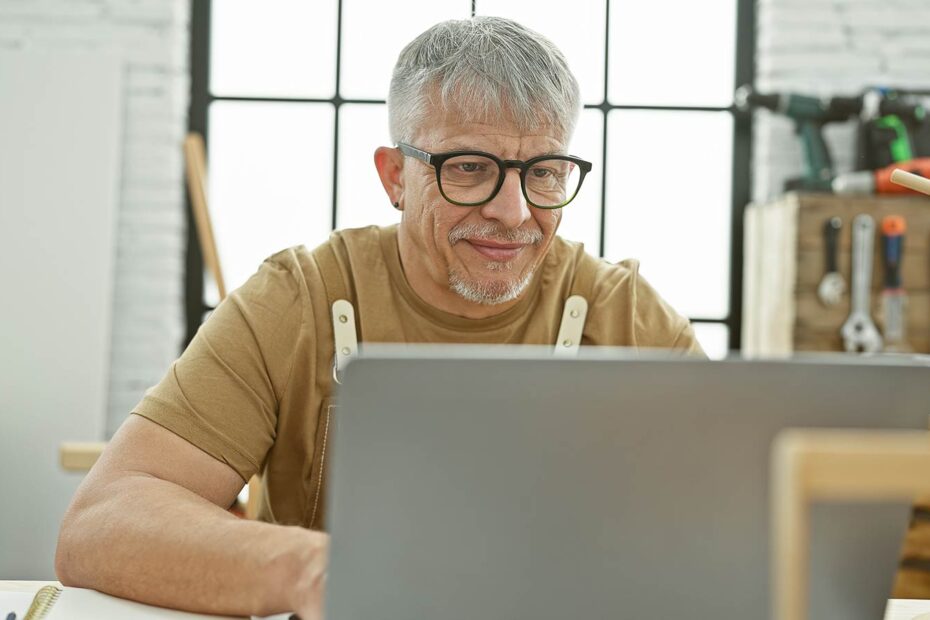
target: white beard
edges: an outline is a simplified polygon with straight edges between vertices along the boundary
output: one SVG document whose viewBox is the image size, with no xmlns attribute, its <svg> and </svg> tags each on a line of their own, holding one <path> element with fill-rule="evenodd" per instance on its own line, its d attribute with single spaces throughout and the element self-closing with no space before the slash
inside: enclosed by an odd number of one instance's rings
<svg viewBox="0 0 930 620">
<path fill-rule="evenodd" d="M 459 272 L 450 270 L 449 275 L 449 283 L 450 289 L 467 301 L 484 305 L 496 305 L 509 302 L 517 298 L 525 291 L 534 276 L 532 271 L 526 274 L 523 278 L 489 282 L 471 280 L 467 279 Z M 490 271 L 504 271 L 510 268 L 510 264 L 489 263 L 488 267 Z"/>
<path fill-rule="evenodd" d="M 450 268 L 448 275 L 450 289 L 464 299 L 471 302 L 484 305 L 498 305 L 512 301 L 521 295 L 532 280 L 533 274 L 532 270 L 521 278 L 502 281 L 485 281 L 468 279 L 460 272 Z M 493 239 L 505 242 L 516 242 L 537 245 L 543 241 L 543 235 L 541 231 L 506 229 L 490 222 L 482 224 L 472 223 L 458 226 L 450 231 L 448 237 L 450 245 L 454 245 L 462 240 L 473 236 L 478 238 Z M 490 261 L 485 266 L 489 272 L 507 272 L 513 270 L 513 264 L 509 262 Z"/>
</svg>

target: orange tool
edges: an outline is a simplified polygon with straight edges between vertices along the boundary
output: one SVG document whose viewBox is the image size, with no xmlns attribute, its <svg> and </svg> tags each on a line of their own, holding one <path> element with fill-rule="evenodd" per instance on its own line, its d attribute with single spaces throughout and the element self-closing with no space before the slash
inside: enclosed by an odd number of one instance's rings
<svg viewBox="0 0 930 620">
<path fill-rule="evenodd" d="M 911 194 L 919 192 L 893 182 L 891 177 L 895 170 L 899 169 L 926 178 L 930 178 L 930 156 L 906 161 L 897 162 L 886 167 L 875 171 L 861 171 L 838 175 L 833 181 L 832 186 L 834 192 L 838 194 Z"/>
</svg>

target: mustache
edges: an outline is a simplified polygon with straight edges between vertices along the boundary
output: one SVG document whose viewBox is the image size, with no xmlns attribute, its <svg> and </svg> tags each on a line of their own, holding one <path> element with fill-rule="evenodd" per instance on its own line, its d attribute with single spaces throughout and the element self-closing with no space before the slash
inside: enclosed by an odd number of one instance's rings
<svg viewBox="0 0 930 620">
<path fill-rule="evenodd" d="M 473 238 L 490 241 L 498 241 L 503 243 L 538 244 L 543 240 L 543 233 L 537 230 L 511 229 L 489 223 L 481 224 L 470 223 L 457 226 L 449 232 L 448 237 L 450 246 L 464 239 Z"/>
</svg>

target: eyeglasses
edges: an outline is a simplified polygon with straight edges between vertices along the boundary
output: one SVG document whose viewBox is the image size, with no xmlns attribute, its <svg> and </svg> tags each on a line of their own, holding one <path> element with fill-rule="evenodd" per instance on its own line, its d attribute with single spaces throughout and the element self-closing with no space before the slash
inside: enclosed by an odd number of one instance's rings
<svg viewBox="0 0 930 620">
<path fill-rule="evenodd" d="M 543 155 L 526 161 L 501 159 L 492 154 L 480 151 L 454 151 L 442 153 L 430 153 L 399 142 L 398 147 L 403 154 L 420 160 L 434 167 L 440 192 L 447 201 L 457 206 L 480 206 L 492 200 L 499 192 L 504 182 L 507 168 L 519 168 L 522 192 L 528 203 L 536 208 L 555 209 L 563 207 L 575 198 L 587 173 L 592 169 L 592 163 L 575 157 L 559 155 Z"/>
</svg>

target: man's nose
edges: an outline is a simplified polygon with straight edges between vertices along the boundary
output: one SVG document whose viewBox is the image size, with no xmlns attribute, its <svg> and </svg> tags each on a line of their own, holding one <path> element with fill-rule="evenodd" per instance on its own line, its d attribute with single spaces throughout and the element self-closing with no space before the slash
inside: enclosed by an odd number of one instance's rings
<svg viewBox="0 0 930 620">
<path fill-rule="evenodd" d="M 516 229 L 532 217 L 530 210 L 522 191 L 519 170 L 515 169 L 508 169 L 505 175 L 504 182 L 499 192 L 492 200 L 481 207 L 481 215 L 486 219 L 493 219 L 498 221 L 508 229 Z"/>
</svg>

